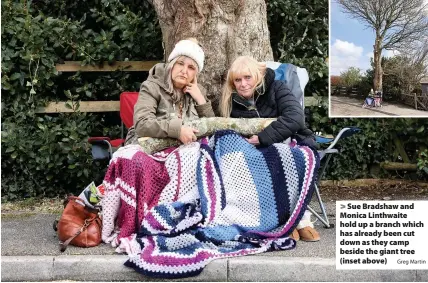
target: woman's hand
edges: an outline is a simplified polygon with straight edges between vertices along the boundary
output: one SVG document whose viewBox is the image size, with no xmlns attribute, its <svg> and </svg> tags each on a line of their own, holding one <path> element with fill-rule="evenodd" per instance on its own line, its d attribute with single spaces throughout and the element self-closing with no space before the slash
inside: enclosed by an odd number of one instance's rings
<svg viewBox="0 0 428 283">
<path fill-rule="evenodd" d="M 197 140 L 197 138 L 195 134 L 199 132 L 198 130 L 187 126 L 182 126 L 180 132 L 179 140 L 184 144 L 186 144 L 186 145 Z"/>
<path fill-rule="evenodd" d="M 190 83 L 182 89 L 184 93 L 189 93 L 193 99 L 194 99 L 198 106 L 206 103 L 206 101 L 200 90 L 198 86 L 196 77 L 195 76 L 194 83 Z"/>
<path fill-rule="evenodd" d="M 259 139 L 257 135 L 254 135 L 250 137 L 251 138 L 246 139 L 249 143 L 254 145 L 258 145 L 260 144 Z"/>
</svg>

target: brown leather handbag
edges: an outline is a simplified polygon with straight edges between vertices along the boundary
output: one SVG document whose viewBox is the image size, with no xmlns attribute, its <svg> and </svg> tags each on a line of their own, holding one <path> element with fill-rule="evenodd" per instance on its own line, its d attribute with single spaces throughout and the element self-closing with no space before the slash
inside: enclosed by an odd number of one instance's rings
<svg viewBox="0 0 428 283">
<path fill-rule="evenodd" d="M 58 234 L 60 251 L 64 252 L 69 244 L 80 247 L 91 247 L 99 245 L 101 242 L 101 236 L 102 222 L 98 214 L 98 210 L 95 210 L 83 205 L 84 201 L 76 196 L 68 196 L 68 202 L 57 224 L 54 222 L 54 228 Z M 82 204 L 75 201 L 79 200 Z"/>
</svg>

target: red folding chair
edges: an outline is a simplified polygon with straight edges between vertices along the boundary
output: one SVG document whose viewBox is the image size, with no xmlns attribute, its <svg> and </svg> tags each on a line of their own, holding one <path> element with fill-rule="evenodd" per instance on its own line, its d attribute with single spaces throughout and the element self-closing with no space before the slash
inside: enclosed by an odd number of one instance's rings
<svg viewBox="0 0 428 283">
<path fill-rule="evenodd" d="M 124 92 L 120 94 L 120 110 L 121 124 L 122 130 L 120 139 L 113 139 L 113 140 L 108 137 L 92 137 L 88 138 L 88 142 L 92 145 L 92 155 L 94 160 L 111 159 L 113 152 L 123 145 L 125 141 L 124 132 L 124 127 L 129 128 L 133 125 L 133 121 L 134 105 L 136 104 L 138 97 L 139 92 Z"/>
</svg>

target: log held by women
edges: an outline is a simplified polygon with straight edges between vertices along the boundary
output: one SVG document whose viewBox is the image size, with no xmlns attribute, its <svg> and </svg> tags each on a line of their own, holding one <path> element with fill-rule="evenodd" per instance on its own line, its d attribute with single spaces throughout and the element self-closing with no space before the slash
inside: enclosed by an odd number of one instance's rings
<svg viewBox="0 0 428 283">
<path fill-rule="evenodd" d="M 195 133 L 198 138 L 212 135 L 216 132 L 214 131 L 231 129 L 244 136 L 250 136 L 258 133 L 264 128 L 277 119 L 265 118 L 225 118 L 215 117 L 211 118 L 201 118 L 185 122 L 184 125 L 195 128 L 199 130 L 199 132 Z M 182 144 L 179 140 L 171 138 L 163 138 L 141 137 L 138 140 L 144 152 L 148 154 L 152 154 L 163 149 L 174 146 L 178 146 Z"/>
</svg>

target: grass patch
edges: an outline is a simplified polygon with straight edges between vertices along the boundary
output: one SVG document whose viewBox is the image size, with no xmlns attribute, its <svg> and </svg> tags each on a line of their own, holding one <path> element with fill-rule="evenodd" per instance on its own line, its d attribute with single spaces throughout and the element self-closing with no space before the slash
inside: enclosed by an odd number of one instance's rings
<svg viewBox="0 0 428 283">
<path fill-rule="evenodd" d="M 58 198 L 30 198 L 22 200 L 16 201 L 6 202 L 2 202 L 1 206 L 1 210 L 2 214 L 10 212 L 21 212 L 42 213 L 61 213 L 63 210 L 63 199 Z"/>
<path fill-rule="evenodd" d="M 36 213 L 25 212 L 23 213 L 14 213 L 8 212 L 10 213 L 4 213 L 2 212 L 1 216 L 2 220 L 14 219 L 18 219 L 25 218 L 36 215 Z"/>
</svg>

